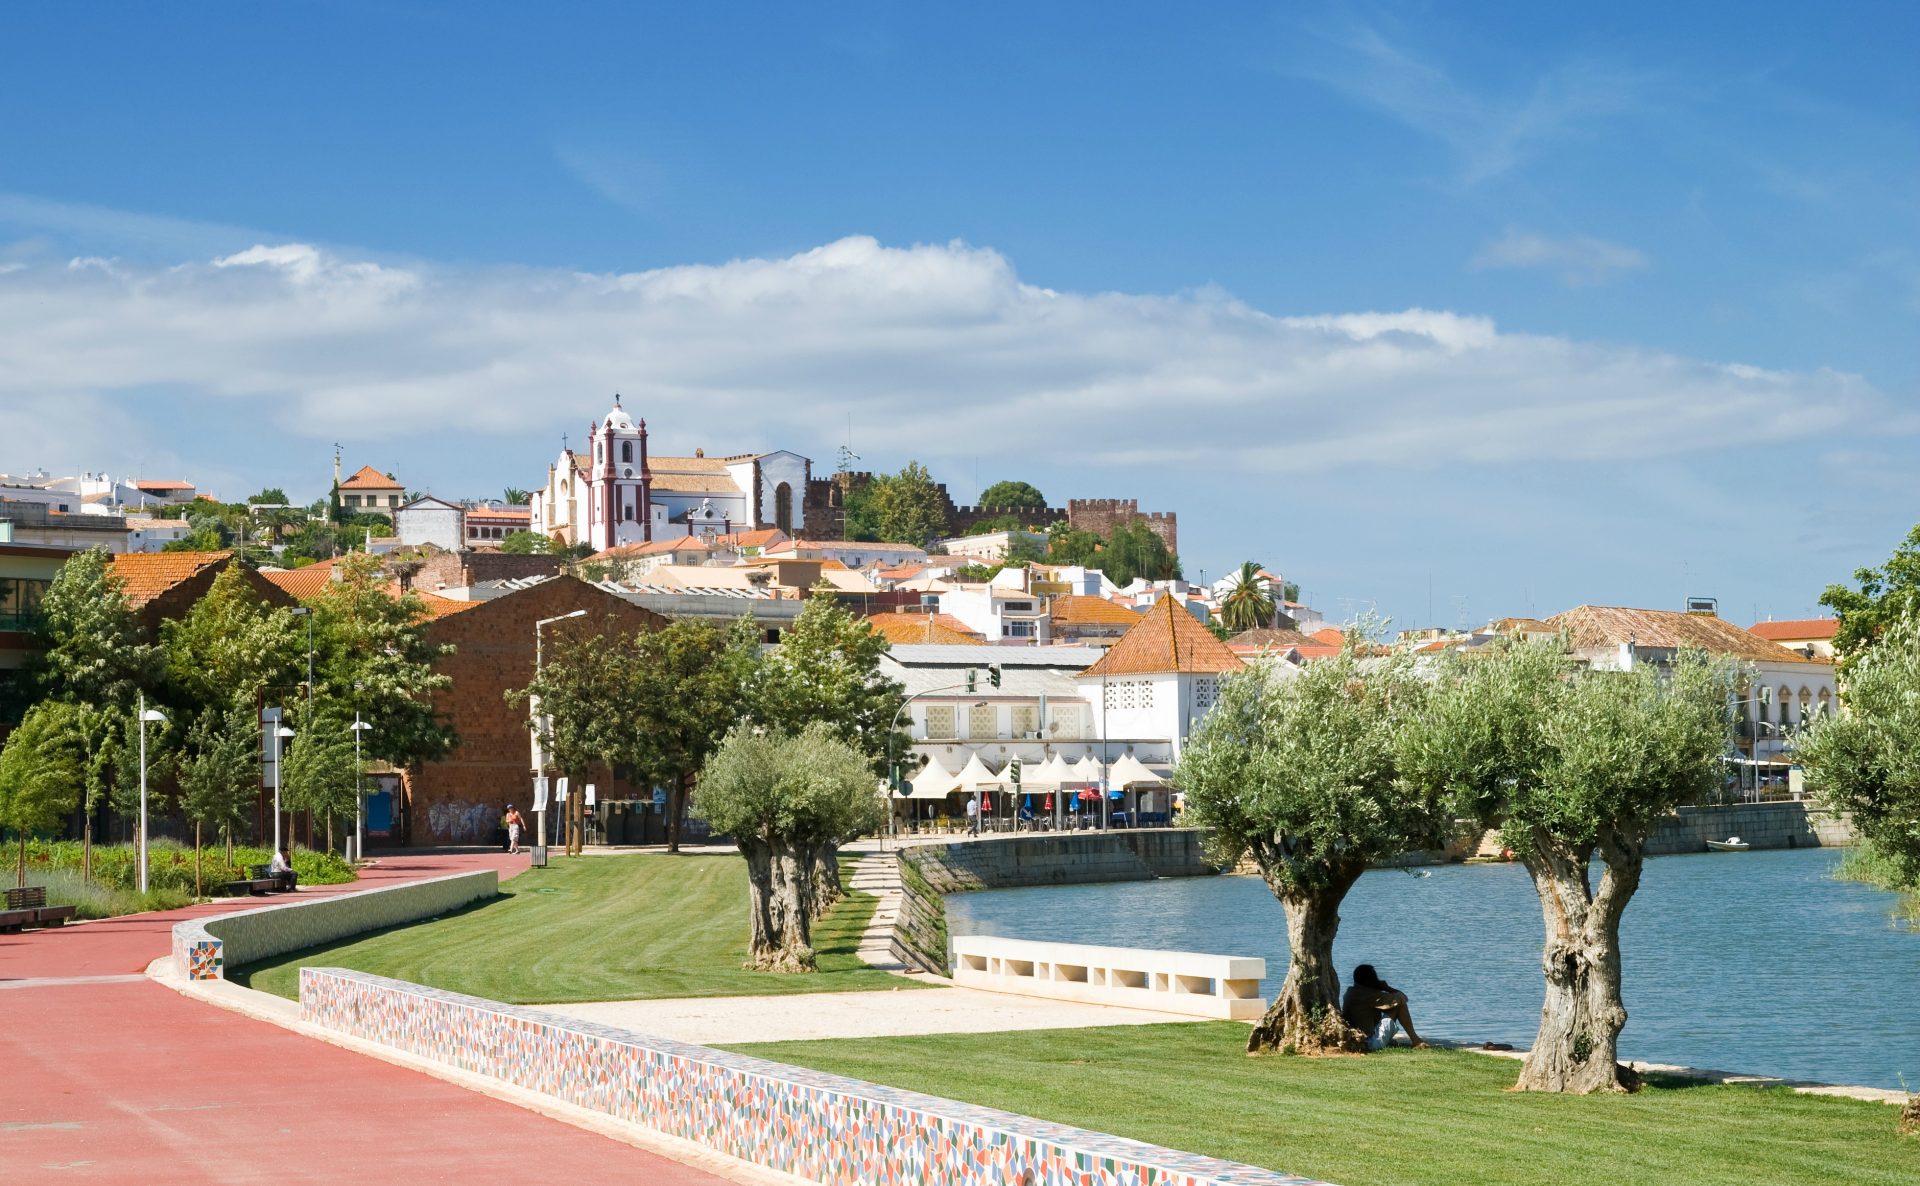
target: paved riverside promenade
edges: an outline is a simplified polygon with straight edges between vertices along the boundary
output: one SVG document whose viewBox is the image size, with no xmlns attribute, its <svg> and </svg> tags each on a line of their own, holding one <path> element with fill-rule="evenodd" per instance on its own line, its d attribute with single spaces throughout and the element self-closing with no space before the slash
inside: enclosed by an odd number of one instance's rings
<svg viewBox="0 0 1920 1186">
<path fill-rule="evenodd" d="M 171 925 L 185 919 L 260 906 L 263 899 L 240 899 L 0 937 L 0 1180 L 9 1184 L 195 1182 L 221 1183 L 486 1182 L 516 1179 L 535 1166 L 539 1179 L 683 1186 L 724 1182 L 718 1177 L 494 1098 L 193 1000 L 142 975 L 147 964 L 169 952 Z M 504 879 L 526 868 L 528 857 L 490 853 L 384 856 L 354 884 L 303 889 L 300 898 L 494 867 Z"/>
</svg>

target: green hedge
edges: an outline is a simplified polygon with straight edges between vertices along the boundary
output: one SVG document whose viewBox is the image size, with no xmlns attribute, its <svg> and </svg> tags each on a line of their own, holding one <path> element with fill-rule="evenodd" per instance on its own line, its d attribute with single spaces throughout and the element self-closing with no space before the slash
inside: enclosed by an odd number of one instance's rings
<svg viewBox="0 0 1920 1186">
<path fill-rule="evenodd" d="M 167 890 L 191 895 L 195 885 L 193 849 L 168 840 L 155 840 L 150 847 L 149 888 L 154 891 Z M 131 844 L 95 845 L 92 850 L 92 881 L 105 890 L 133 891 L 137 883 L 137 859 Z M 247 866 L 267 864 L 272 855 L 266 847 L 236 847 L 233 866 L 226 863 L 224 846 L 210 844 L 202 849 L 202 882 L 207 889 L 247 875 Z M 83 860 L 79 841 L 29 841 L 27 846 L 29 883 L 35 882 L 35 872 L 71 873 L 77 878 Z M 357 877 L 351 866 L 337 855 L 295 848 L 292 854 L 294 867 L 301 884 L 333 884 L 353 881 Z"/>
</svg>

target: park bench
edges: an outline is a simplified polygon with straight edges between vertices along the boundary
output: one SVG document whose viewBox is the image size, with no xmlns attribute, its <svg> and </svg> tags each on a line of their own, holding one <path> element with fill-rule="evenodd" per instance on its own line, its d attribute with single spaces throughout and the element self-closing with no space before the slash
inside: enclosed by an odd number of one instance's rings
<svg viewBox="0 0 1920 1186">
<path fill-rule="evenodd" d="M 44 885 L 5 890 L 5 909 L 0 911 L 0 930 L 17 930 L 31 926 L 61 926 L 65 920 L 74 916 L 76 908 L 72 906 L 49 906 L 46 902 L 46 893 Z"/>
<path fill-rule="evenodd" d="M 270 866 L 265 864 L 248 866 L 248 877 L 227 882 L 222 887 L 222 892 L 229 896 L 262 895 L 287 889 L 282 878 L 269 874 Z"/>
</svg>

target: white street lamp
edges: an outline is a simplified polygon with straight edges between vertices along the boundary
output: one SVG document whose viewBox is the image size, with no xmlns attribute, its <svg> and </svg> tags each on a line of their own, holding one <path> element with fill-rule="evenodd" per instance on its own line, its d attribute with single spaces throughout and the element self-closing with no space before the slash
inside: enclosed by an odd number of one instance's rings
<svg viewBox="0 0 1920 1186">
<path fill-rule="evenodd" d="M 361 752 L 362 734 L 373 727 L 360 719 L 356 711 L 356 719 L 350 728 L 354 734 L 356 782 L 356 809 L 353 860 L 364 860 L 364 792 L 362 788 L 362 773 Z"/>
<path fill-rule="evenodd" d="M 281 848 L 281 801 L 284 740 L 295 736 L 295 731 L 283 724 L 278 724 L 274 730 L 274 807 L 273 852 L 278 853 Z"/>
<path fill-rule="evenodd" d="M 139 852 L 138 889 L 143 894 L 147 892 L 149 880 L 149 863 L 147 789 L 146 728 L 149 722 L 164 724 L 167 718 L 157 710 L 147 709 L 142 691 L 139 697 L 139 764 L 140 768 L 139 799 L 140 818 L 139 827 Z"/>
<path fill-rule="evenodd" d="M 530 699 L 529 708 L 531 719 L 531 742 L 535 783 L 545 772 L 545 751 L 542 741 L 543 732 L 537 695 Z M 543 666 L 543 642 L 542 629 L 548 625 L 585 616 L 588 610 L 581 608 L 562 615 L 540 620 L 535 623 L 536 651 L 535 683 L 538 683 Z M 536 846 L 544 853 L 547 843 L 546 813 L 544 799 L 540 796 L 536 785 L 535 795 L 537 826 Z"/>
</svg>

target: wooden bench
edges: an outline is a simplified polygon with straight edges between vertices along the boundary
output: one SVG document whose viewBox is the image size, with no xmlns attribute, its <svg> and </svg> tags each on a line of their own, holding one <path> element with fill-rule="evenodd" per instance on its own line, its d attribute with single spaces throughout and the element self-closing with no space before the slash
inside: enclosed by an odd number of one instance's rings
<svg viewBox="0 0 1920 1186">
<path fill-rule="evenodd" d="M 263 895 L 275 892 L 289 891 L 291 887 L 285 884 L 285 879 L 269 873 L 270 866 L 265 864 L 248 866 L 248 877 L 229 881 L 219 887 L 221 893 L 230 896 Z"/>
<path fill-rule="evenodd" d="M 75 906 L 49 906 L 46 902 L 46 893 L 44 885 L 6 890 L 4 894 L 6 909 L 0 912 L 0 930 L 17 930 L 31 926 L 59 926 L 77 913 Z"/>
</svg>

